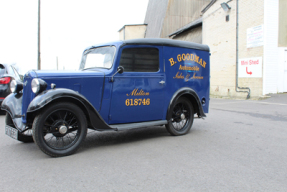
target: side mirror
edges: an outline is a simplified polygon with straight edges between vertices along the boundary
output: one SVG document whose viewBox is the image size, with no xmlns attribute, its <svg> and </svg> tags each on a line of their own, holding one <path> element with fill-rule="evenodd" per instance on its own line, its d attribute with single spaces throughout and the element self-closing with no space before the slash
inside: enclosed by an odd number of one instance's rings
<svg viewBox="0 0 287 192">
<path fill-rule="evenodd" d="M 124 72 L 124 67 L 123 66 L 119 66 L 117 69 L 117 72 L 120 74 Z"/>
<path fill-rule="evenodd" d="M 124 67 L 123 66 L 119 66 L 117 69 L 117 72 L 112 76 L 110 81 L 113 82 L 114 82 L 114 77 L 118 72 L 120 74 L 124 72 Z"/>
</svg>

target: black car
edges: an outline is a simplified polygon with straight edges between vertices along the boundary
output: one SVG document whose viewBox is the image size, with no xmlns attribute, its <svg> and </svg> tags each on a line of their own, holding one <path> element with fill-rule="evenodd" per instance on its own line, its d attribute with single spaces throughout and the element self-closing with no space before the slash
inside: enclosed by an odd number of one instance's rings
<svg viewBox="0 0 287 192">
<path fill-rule="evenodd" d="M 14 66 L 7 64 L 0 64 L 0 104 L 2 104 L 2 102 L 6 97 L 7 96 L 11 93 L 10 88 L 10 83 L 13 79 L 17 80 L 21 80 L 20 76 L 17 71 L 14 67 Z"/>
</svg>

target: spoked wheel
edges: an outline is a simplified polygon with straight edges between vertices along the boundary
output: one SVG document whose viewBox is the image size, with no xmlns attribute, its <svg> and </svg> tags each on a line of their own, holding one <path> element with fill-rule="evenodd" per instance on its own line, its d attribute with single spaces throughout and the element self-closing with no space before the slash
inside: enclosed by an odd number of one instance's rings
<svg viewBox="0 0 287 192">
<path fill-rule="evenodd" d="M 18 140 L 25 143 L 33 142 L 32 134 L 32 130 L 30 129 L 27 130 L 21 133 L 19 130 L 18 135 Z M 5 121 L 6 125 L 8 125 L 15 128 L 15 126 L 11 117 L 9 113 L 6 113 L 6 116 Z"/>
<path fill-rule="evenodd" d="M 194 110 L 192 104 L 185 98 L 181 98 L 177 100 L 172 109 L 170 109 L 169 114 L 169 119 L 171 119 L 166 126 L 167 130 L 173 135 L 183 135 L 189 132 L 190 129 L 193 123 L 194 115 Z"/>
<path fill-rule="evenodd" d="M 82 142 L 85 138 L 87 133 L 87 126 L 86 119 L 82 110 L 78 106 L 71 103 L 57 103 L 50 106 L 41 113 L 34 119 L 33 126 L 33 137 L 35 142 L 42 151 L 47 154 L 54 157 L 64 156 L 69 155 L 75 152 L 79 147 Z"/>
</svg>

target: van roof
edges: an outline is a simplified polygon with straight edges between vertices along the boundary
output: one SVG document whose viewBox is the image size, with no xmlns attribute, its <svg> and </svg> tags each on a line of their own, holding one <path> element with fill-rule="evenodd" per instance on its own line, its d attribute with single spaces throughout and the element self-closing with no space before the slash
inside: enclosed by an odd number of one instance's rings
<svg viewBox="0 0 287 192">
<path fill-rule="evenodd" d="M 84 52 L 89 49 L 104 46 L 109 46 L 114 45 L 118 46 L 133 45 L 150 45 L 167 46 L 178 47 L 187 48 L 205 51 L 209 52 L 210 51 L 209 46 L 192 42 L 176 40 L 167 39 L 163 38 L 142 38 L 140 39 L 134 39 L 121 41 L 117 41 L 108 43 L 94 45 L 89 47 L 84 50 Z"/>
<path fill-rule="evenodd" d="M 141 38 L 143 39 L 138 39 L 124 40 L 122 46 L 127 45 L 153 45 L 168 46 L 179 47 L 195 49 L 199 50 L 208 51 L 208 52 L 210 51 L 209 46 L 192 42 L 185 41 L 175 40 L 160 38 Z"/>
</svg>

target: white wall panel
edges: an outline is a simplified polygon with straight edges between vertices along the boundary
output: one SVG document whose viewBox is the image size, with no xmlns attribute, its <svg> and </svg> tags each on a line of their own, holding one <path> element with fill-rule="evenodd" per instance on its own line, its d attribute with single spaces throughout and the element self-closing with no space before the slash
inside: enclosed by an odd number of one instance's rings
<svg viewBox="0 0 287 192">
<path fill-rule="evenodd" d="M 264 0 L 264 48 L 263 71 L 263 94 L 273 93 L 277 93 L 279 91 L 278 88 L 278 81 L 279 61 L 278 56 L 279 58 L 278 37 L 278 20 L 279 4 L 279 0 Z"/>
<path fill-rule="evenodd" d="M 287 67 L 285 63 L 285 60 L 287 60 L 287 47 L 279 47 L 278 60 L 278 80 L 278 92 L 287 92 L 287 90 L 284 89 L 284 86 L 287 86 L 287 73 L 284 71 L 287 71 Z"/>
</svg>

